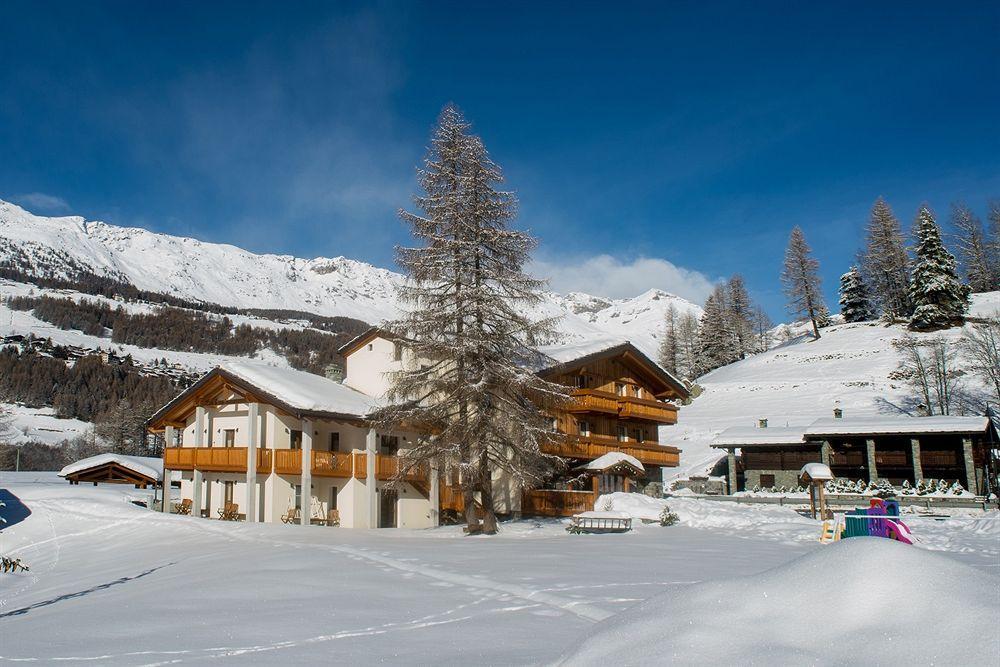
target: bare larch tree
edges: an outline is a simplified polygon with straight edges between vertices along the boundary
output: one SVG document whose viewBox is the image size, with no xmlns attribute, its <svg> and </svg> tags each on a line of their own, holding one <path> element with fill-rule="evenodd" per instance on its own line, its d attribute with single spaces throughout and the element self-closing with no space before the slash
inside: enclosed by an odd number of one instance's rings
<svg viewBox="0 0 1000 667">
<path fill-rule="evenodd" d="M 791 233 L 785 255 L 783 271 L 781 277 L 785 295 L 788 299 L 787 306 L 791 314 L 805 317 L 811 321 L 816 339 L 820 337 L 819 327 L 825 308 L 821 287 L 821 280 L 818 272 L 819 262 L 814 258 L 800 227 L 796 226 Z"/>
</svg>

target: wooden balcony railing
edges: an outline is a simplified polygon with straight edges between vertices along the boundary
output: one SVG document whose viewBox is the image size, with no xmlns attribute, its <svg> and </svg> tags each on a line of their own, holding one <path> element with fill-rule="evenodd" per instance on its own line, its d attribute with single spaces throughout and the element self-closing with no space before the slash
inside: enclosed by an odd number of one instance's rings
<svg viewBox="0 0 1000 667">
<path fill-rule="evenodd" d="M 164 449 L 164 465 L 165 469 L 178 470 L 194 470 L 195 448 L 175 447 L 169 447 Z"/>
<path fill-rule="evenodd" d="M 244 447 L 172 447 L 164 449 L 164 468 L 172 470 L 199 470 L 215 472 L 246 472 L 248 449 Z M 366 479 L 366 452 L 334 452 L 313 450 L 311 470 L 315 476 Z M 269 474 L 273 471 L 283 475 L 302 475 L 302 449 L 269 449 L 259 448 L 256 453 L 258 474 Z M 390 455 L 376 454 L 376 479 L 387 480 L 393 478 L 399 470 L 399 457 Z M 409 481 L 422 481 L 428 478 L 427 473 L 423 470 L 410 472 L 403 478 Z"/>
<path fill-rule="evenodd" d="M 244 447 L 169 447 L 164 450 L 164 468 L 174 470 L 192 470 L 197 469 L 205 471 L 222 472 L 246 472 L 248 448 Z M 271 450 L 261 448 L 256 451 L 258 473 L 269 474 L 271 470 Z"/>
<path fill-rule="evenodd" d="M 930 468 L 950 468 L 959 466 L 959 457 L 957 451 L 939 450 L 922 450 L 920 456 L 922 466 Z"/>
<path fill-rule="evenodd" d="M 618 413 L 620 418 L 627 419 L 635 419 L 653 421 L 658 423 L 671 424 L 677 423 L 677 408 L 672 405 L 652 400 L 633 397 L 618 397 Z"/>
<path fill-rule="evenodd" d="M 385 480 L 392 479 L 399 471 L 400 457 L 391 455 L 376 454 L 376 477 L 380 480 Z M 410 481 L 421 481 L 429 478 L 425 470 L 412 470 L 405 475 L 404 479 Z"/>
<path fill-rule="evenodd" d="M 617 396 L 612 393 L 597 390 L 583 389 L 577 389 L 572 392 L 573 401 L 566 410 L 572 413 L 580 413 L 593 412 L 613 414 L 617 415 L 619 410 Z"/>
<path fill-rule="evenodd" d="M 885 451 L 880 451 L 876 449 L 875 456 L 875 462 L 877 466 L 894 467 L 902 468 L 911 465 L 908 461 L 909 458 L 905 450 Z"/>
<path fill-rule="evenodd" d="M 301 475 L 302 469 L 302 450 L 298 449 L 274 449 L 274 470 L 277 474 L 296 475 Z"/>
<path fill-rule="evenodd" d="M 524 491 L 522 498 L 522 512 L 529 515 L 552 516 L 571 516 L 578 513 L 593 510 L 596 496 L 592 491 L 569 491 L 542 489 Z"/>
<path fill-rule="evenodd" d="M 652 465 L 673 467 L 679 465 L 679 450 L 673 447 L 660 445 L 652 442 L 620 442 L 608 436 L 571 436 L 562 442 L 548 445 L 542 448 L 545 453 L 572 458 L 593 459 L 610 452 L 622 452 L 633 456 L 645 465 Z"/>
<path fill-rule="evenodd" d="M 347 452 L 312 451 L 312 474 L 319 476 L 348 478 L 352 477 L 353 467 L 352 454 Z"/>
</svg>

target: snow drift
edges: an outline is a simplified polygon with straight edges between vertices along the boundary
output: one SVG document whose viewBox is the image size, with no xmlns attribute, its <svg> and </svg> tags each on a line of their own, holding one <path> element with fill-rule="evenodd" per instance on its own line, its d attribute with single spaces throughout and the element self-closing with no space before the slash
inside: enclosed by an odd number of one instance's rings
<svg viewBox="0 0 1000 667">
<path fill-rule="evenodd" d="M 949 558 L 880 538 L 854 538 L 831 545 L 758 575 L 673 588 L 589 630 L 578 649 L 563 657 L 563 665 L 639 664 L 1000 664 L 1000 639 L 995 630 L 1000 620 L 1000 580 Z"/>
</svg>

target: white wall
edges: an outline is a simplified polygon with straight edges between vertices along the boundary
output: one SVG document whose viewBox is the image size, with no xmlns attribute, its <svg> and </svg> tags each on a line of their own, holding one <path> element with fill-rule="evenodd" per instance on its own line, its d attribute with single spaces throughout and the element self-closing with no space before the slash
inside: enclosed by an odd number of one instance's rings
<svg viewBox="0 0 1000 667">
<path fill-rule="evenodd" d="M 388 390 L 391 382 L 391 373 L 406 368 L 414 368 L 416 364 L 413 353 L 404 347 L 401 361 L 394 361 L 395 343 L 382 337 L 377 337 L 345 358 L 345 373 L 344 384 L 371 396 L 378 397 L 384 396 Z"/>
</svg>

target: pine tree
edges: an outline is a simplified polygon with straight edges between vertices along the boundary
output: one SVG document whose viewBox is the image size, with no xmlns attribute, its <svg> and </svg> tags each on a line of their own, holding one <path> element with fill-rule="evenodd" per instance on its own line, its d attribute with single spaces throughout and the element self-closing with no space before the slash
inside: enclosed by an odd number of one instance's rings
<svg viewBox="0 0 1000 667">
<path fill-rule="evenodd" d="M 840 299 L 841 313 L 845 322 L 860 322 L 870 320 L 873 315 L 868 291 L 861 273 L 856 266 L 852 266 L 849 271 L 840 277 Z"/>
<path fill-rule="evenodd" d="M 819 267 L 818 261 L 812 257 L 811 252 L 800 227 L 796 226 L 792 230 L 785 256 L 784 267 L 781 278 L 788 301 L 789 312 L 797 316 L 804 316 L 812 322 L 815 338 L 820 338 L 819 327 L 825 307 L 821 291 L 821 283 L 818 271 Z"/>
<path fill-rule="evenodd" d="M 955 259 L 942 243 L 940 230 L 928 208 L 924 205 L 920 210 L 914 225 L 914 236 L 917 241 L 910 290 L 910 299 L 915 308 L 910 321 L 911 329 L 929 329 L 952 326 L 962 323 L 969 304 L 970 292 L 969 287 L 961 282 L 957 272 Z"/>
<path fill-rule="evenodd" d="M 899 222 L 884 199 L 880 197 L 873 206 L 867 230 L 867 239 L 862 268 L 872 301 L 882 315 L 890 319 L 904 317 L 912 312 L 908 291 L 909 279 L 909 268 L 904 239 Z"/>
<path fill-rule="evenodd" d="M 741 274 L 734 274 L 726 284 L 728 329 L 733 338 L 733 350 L 736 357 L 742 359 L 755 351 L 755 344 L 752 319 L 753 313 L 753 306 Z"/>
<path fill-rule="evenodd" d="M 503 175 L 458 109 L 450 104 L 442 111 L 419 179 L 423 193 L 414 199 L 421 213 L 399 212 L 421 245 L 398 250 L 398 263 L 406 270 L 408 281 L 400 287 L 400 299 L 408 307 L 402 318 L 387 325 L 387 330 L 401 341 L 418 362 L 394 375 L 388 397 L 391 405 L 375 414 L 380 427 L 387 430 L 419 424 L 422 431 L 403 460 L 397 481 L 410 471 L 430 465 L 458 468 L 469 533 L 481 531 L 473 496 L 478 491 L 484 515 L 483 532 L 497 532 L 492 490 L 493 477 L 504 474 L 518 488 L 531 488 L 541 483 L 562 461 L 541 451 L 543 446 L 561 438 L 551 427 L 550 413 L 567 401 L 568 388 L 545 381 L 525 366 L 538 355 L 530 347 L 534 340 L 552 336 L 552 320 L 532 321 L 524 314 L 540 301 L 541 284 L 523 271 L 536 240 L 509 226 L 517 214 L 514 194 L 497 189 Z"/>
<path fill-rule="evenodd" d="M 735 361 L 739 357 L 734 353 L 733 338 L 729 328 L 730 320 L 727 307 L 727 294 L 724 285 L 718 285 L 710 296 L 706 300 L 699 326 L 699 345 L 698 368 L 699 375 L 705 373 Z"/>
<path fill-rule="evenodd" d="M 679 345 L 677 328 L 678 322 L 678 314 L 675 305 L 670 305 L 665 314 L 663 336 L 659 348 L 659 361 L 661 366 L 673 375 L 679 375 L 678 368 Z"/>
<path fill-rule="evenodd" d="M 984 292 L 1000 289 L 1000 264 L 991 261 L 989 243 L 981 222 L 966 205 L 960 203 L 953 205 L 951 218 L 957 249 L 958 258 L 961 262 L 962 271 L 970 287 L 973 292 Z"/>
</svg>

